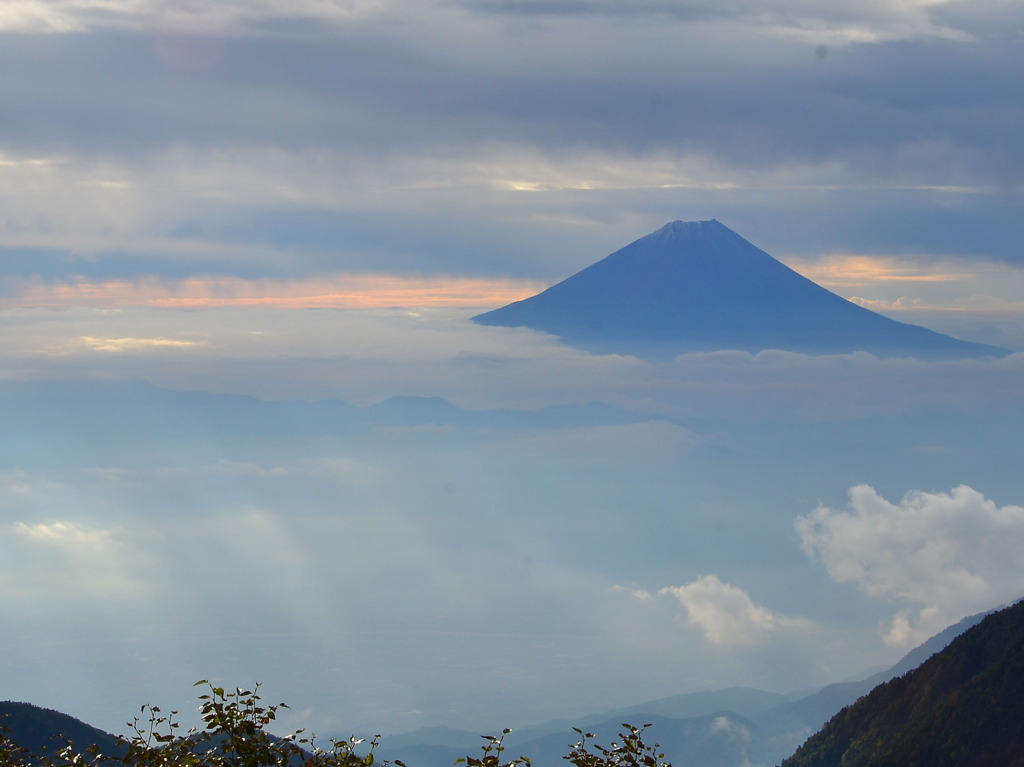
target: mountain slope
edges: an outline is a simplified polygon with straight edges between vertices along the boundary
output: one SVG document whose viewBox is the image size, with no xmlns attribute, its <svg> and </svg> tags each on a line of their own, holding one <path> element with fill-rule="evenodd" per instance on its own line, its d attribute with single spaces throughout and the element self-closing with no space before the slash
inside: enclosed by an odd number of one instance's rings
<svg viewBox="0 0 1024 767">
<path fill-rule="evenodd" d="M 879 356 L 914 356 L 924 358 L 958 358 L 1006 354 L 1006 350 L 956 339 L 917 326 L 901 323 L 851 303 L 798 274 L 715 220 L 694 222 L 674 221 L 537 295 L 472 318 L 481 325 L 523 326 L 561 336 L 567 343 L 596 352 L 662 357 L 690 351 L 782 349 L 814 354 L 866 351 Z"/>
<path fill-rule="evenodd" d="M 4 735 L 33 754 L 47 753 L 52 754 L 65 745 L 65 741 L 70 741 L 82 751 L 95 744 L 103 754 L 116 755 L 124 752 L 124 746 L 115 736 L 93 727 L 63 713 L 22 702 L 2 701 L 0 705 L 0 726 L 6 728 Z"/>
<path fill-rule="evenodd" d="M 1018 767 L 1024 764 L 1024 601 L 987 617 L 913 671 L 875 688 L 871 693 L 840 712 L 783 763 L 783 767 L 881 767 L 888 765 L 903 767 Z"/>
<path fill-rule="evenodd" d="M 868 693 L 877 686 L 913 669 L 944 648 L 955 638 L 983 620 L 990 613 L 986 612 L 967 617 L 936 635 L 912 650 L 891 668 L 874 674 L 863 680 L 830 684 L 818 691 L 802 698 L 786 707 L 783 713 L 790 716 L 795 715 L 800 722 L 811 731 L 817 731 L 836 713 Z"/>
</svg>

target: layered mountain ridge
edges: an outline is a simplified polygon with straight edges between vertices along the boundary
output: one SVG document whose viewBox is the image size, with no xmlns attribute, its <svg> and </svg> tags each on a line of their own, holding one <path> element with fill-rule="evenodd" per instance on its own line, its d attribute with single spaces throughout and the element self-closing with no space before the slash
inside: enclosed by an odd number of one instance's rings
<svg viewBox="0 0 1024 767">
<path fill-rule="evenodd" d="M 537 295 L 473 317 L 473 321 L 485 325 L 531 328 L 559 336 L 567 343 L 597 353 L 631 354 L 642 357 L 666 357 L 688 352 L 733 349 L 755 352 L 773 348 L 810 354 L 836 354 L 863 351 L 882 357 L 908 356 L 926 359 L 948 359 L 1004 355 L 1007 349 L 965 341 L 880 315 L 845 299 L 803 277 L 716 220 L 690 222 L 675 221 L 621 249 Z"/>
<path fill-rule="evenodd" d="M 831 685 L 820 692 L 794 700 L 780 694 L 752 688 L 735 688 L 678 695 L 615 709 L 569 721 L 558 720 L 517 729 L 506 736 L 503 743 L 510 753 L 530 757 L 535 764 L 558 764 L 573 737 L 572 726 L 584 727 L 604 743 L 615 739 L 624 721 L 651 725 L 650 737 L 660 743 L 668 759 L 680 765 L 699 764 L 708 767 L 770 767 L 779 763 L 824 722 L 877 685 L 905 673 L 928 658 L 945 655 L 951 642 L 983 621 L 987 614 L 978 614 L 953 625 L 911 652 L 890 669 L 858 682 Z M 24 703 L 4 702 L 0 704 L 0 721 L 9 727 L 6 736 L 37 754 L 69 740 L 79 747 L 95 743 L 106 756 L 123 754 L 124 744 L 115 737 L 64 714 Z M 401 760 L 412 767 L 448 767 L 458 759 L 477 751 L 481 743 L 480 734 L 444 727 L 434 727 L 382 738 L 375 754 L 379 761 Z M 813 737 L 797 756 L 817 755 Z M 1001 666 L 996 674 L 988 673 L 986 679 L 1015 677 Z M 979 657 L 976 671 L 983 671 L 987 658 Z M 350 733 L 337 733 L 334 737 L 346 739 Z M 1012 634 L 1013 626 L 999 635 Z"/>
</svg>

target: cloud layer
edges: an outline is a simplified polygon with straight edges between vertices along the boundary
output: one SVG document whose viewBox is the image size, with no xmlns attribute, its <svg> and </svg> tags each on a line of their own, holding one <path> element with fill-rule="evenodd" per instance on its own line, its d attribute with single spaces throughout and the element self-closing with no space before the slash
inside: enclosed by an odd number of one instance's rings
<svg viewBox="0 0 1024 767">
<path fill-rule="evenodd" d="M 218 675 L 227 683 L 265 682 L 280 698 L 313 708 L 307 725 L 402 730 L 435 723 L 502 727 L 702 689 L 750 685 L 783 690 L 829 682 L 896 659 L 875 629 L 897 607 L 925 611 L 906 617 L 913 637 L 1009 589 L 1019 548 L 990 540 L 1000 515 L 1012 521 L 1017 510 L 954 494 L 951 533 L 943 534 L 940 514 L 904 531 L 897 512 L 869 493 L 856 502 L 890 523 L 871 528 L 870 552 L 884 551 L 891 540 L 952 540 L 975 521 L 976 543 L 903 572 L 863 565 L 886 579 L 853 594 L 800 553 L 792 518 L 825 501 L 806 521 L 805 545 L 829 566 L 867 556 L 833 511 L 843 489 L 860 480 L 889 492 L 934 486 L 952 476 L 1012 499 L 1019 460 L 1020 357 L 958 363 L 723 352 L 660 362 L 585 354 L 528 331 L 478 327 L 451 310 L 281 310 L 226 308 L 184 312 L 151 307 L 4 310 L 2 402 L 8 417 L 0 459 L 0 594 L 9 630 L 0 655 L 11 692 L 117 730 L 128 706 L 143 701 L 186 707 L 191 680 Z M 963 563 L 987 556 L 983 587 L 968 599 L 957 596 Z M 97 698 L 98 674 L 116 666 L 118 678 Z M 442 396 L 451 401 L 408 399 L 379 403 L 398 395 Z"/>
</svg>

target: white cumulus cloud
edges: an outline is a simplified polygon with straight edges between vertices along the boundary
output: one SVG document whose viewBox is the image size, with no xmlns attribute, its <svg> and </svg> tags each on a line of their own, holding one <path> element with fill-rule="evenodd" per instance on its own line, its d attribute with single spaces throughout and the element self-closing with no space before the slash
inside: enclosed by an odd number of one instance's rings
<svg viewBox="0 0 1024 767">
<path fill-rule="evenodd" d="M 912 605 L 895 616 L 885 640 L 891 644 L 905 646 L 920 642 L 961 618 L 1015 600 L 1024 594 L 1024 561 L 1019 554 L 1024 547 L 1024 506 L 999 506 L 974 489 L 961 485 L 946 493 L 910 492 L 898 504 L 889 502 L 870 486 L 862 485 L 849 489 L 850 511 L 838 511 L 822 506 L 795 521 L 805 554 L 820 557 L 834 581 L 856 583 L 870 595 Z"/>
<path fill-rule="evenodd" d="M 685 585 L 660 589 L 659 595 L 671 595 L 686 609 L 688 621 L 700 628 L 708 641 L 717 646 L 749 646 L 761 644 L 778 633 L 807 628 L 811 625 L 808 620 L 777 615 L 767 608 L 754 602 L 747 592 L 740 588 L 723 582 L 716 575 L 705 575 Z"/>
</svg>

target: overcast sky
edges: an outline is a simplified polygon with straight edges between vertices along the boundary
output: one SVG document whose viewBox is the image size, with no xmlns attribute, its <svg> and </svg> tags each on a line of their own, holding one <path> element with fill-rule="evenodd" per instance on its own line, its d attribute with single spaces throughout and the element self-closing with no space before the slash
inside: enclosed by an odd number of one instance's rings
<svg viewBox="0 0 1024 767">
<path fill-rule="evenodd" d="M 670 220 L 717 218 L 777 257 L 814 260 L 829 255 L 965 260 L 970 264 L 1021 264 L 1019 194 L 1024 172 L 1020 60 L 1021 8 L 1002 1 L 754 2 L 436 1 L 174 3 L 53 1 L 4 3 L 0 135 L 0 237 L 9 281 L 208 276 L 293 279 L 366 272 L 556 280 Z"/>
<path fill-rule="evenodd" d="M 5 692 L 116 730 L 143 703 L 186 705 L 195 678 L 245 685 L 260 681 L 296 708 L 290 724 L 395 731 L 423 725 L 512 726 L 699 689 L 743 685 L 783 691 L 829 682 L 887 662 L 960 617 L 1024 596 L 1024 491 L 1019 482 L 1023 357 L 944 363 L 722 351 L 659 362 L 587 354 L 526 330 L 472 326 L 470 315 L 534 293 L 672 220 L 716 219 L 815 281 L 868 307 L 971 340 L 1024 350 L 1024 5 L 1000 0 L 738 0 L 731 2 L 648 0 L 310 0 L 180 3 L 139 0 L 9 0 L 0 6 L 0 391 L 11 417 L 0 466 L 0 598 Z M 440 396 L 465 409 L 539 408 L 603 401 L 630 416 L 521 428 L 396 423 L 354 435 L 268 425 L 279 411 L 140 394 L 134 410 L 104 410 L 95 383 L 145 382 L 168 390 L 370 405 L 396 395 Z"/>
</svg>

